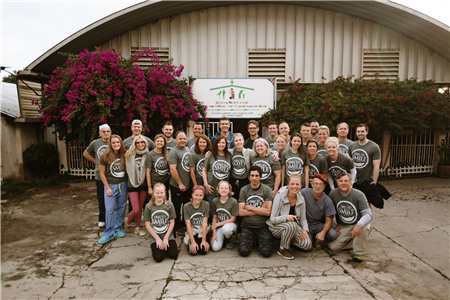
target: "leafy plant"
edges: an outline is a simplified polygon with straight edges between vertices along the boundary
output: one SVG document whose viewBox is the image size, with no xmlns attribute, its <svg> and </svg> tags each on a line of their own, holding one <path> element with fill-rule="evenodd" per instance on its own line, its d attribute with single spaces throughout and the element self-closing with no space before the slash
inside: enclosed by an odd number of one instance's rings
<svg viewBox="0 0 450 300">
<path fill-rule="evenodd" d="M 443 165 L 450 165 L 450 137 L 448 133 L 445 138 L 441 140 L 441 144 L 439 148 L 438 147 L 438 152 L 440 156 L 438 164 Z"/>
<path fill-rule="evenodd" d="M 38 144 L 33 144 L 26 149 L 23 153 L 23 157 L 24 165 L 31 171 L 34 176 L 39 177 L 47 177 L 54 174 L 58 172 L 58 154 L 57 150 L 55 146 L 47 142 L 43 142 Z"/>
</svg>

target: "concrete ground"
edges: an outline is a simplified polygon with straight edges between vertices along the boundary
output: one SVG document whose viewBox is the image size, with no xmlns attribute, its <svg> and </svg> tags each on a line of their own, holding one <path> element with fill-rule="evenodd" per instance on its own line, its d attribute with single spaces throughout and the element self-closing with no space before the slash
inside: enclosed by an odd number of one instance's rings
<svg viewBox="0 0 450 300">
<path fill-rule="evenodd" d="M 246 258 L 240 257 L 237 251 L 236 240 L 234 249 L 193 257 L 189 255 L 184 244 L 180 245 L 179 258 L 175 261 L 167 258 L 158 264 L 152 259 L 148 239 L 131 234 L 103 246 L 98 245 L 97 241 L 102 232 L 95 225 L 96 215 L 95 183 L 89 182 L 73 184 L 65 190 L 69 196 L 55 190 L 42 192 L 35 189 L 29 192 L 27 197 L 2 204 L 2 299 L 286 299 L 450 299 L 449 237 L 450 223 L 449 206 L 450 196 L 450 181 L 433 177 L 384 181 L 383 183 L 393 195 L 382 210 L 374 209 L 374 229 L 368 239 L 363 263 L 351 262 L 351 251 L 334 252 L 317 247 L 311 254 L 294 249 L 295 260 L 285 260 L 275 253 L 269 258 L 263 258 L 256 249 Z"/>
</svg>

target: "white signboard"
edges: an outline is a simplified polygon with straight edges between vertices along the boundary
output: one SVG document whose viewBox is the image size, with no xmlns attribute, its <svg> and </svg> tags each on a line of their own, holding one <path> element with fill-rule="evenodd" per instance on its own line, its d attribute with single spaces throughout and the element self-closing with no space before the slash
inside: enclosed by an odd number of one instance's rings
<svg viewBox="0 0 450 300">
<path fill-rule="evenodd" d="M 234 118 L 260 118 L 262 114 L 274 108 L 275 92 L 275 79 L 254 79 L 250 78 L 238 79 L 229 79 L 195 79 L 193 85 L 193 92 L 194 98 L 202 102 L 207 108 L 206 112 L 208 118 L 219 118 L 223 117 Z"/>
</svg>

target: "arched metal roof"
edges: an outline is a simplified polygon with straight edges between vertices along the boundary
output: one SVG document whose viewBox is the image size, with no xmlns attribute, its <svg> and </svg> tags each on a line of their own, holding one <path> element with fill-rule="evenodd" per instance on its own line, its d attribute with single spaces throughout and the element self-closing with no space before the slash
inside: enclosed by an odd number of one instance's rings
<svg viewBox="0 0 450 300">
<path fill-rule="evenodd" d="M 450 27 L 428 16 L 399 4 L 388 1 L 228 1 L 146 1 L 114 13 L 84 28 L 62 41 L 46 52 L 29 65 L 27 69 L 49 74 L 57 67 L 64 64 L 66 58 L 58 55 L 58 52 L 78 53 L 87 48 L 92 48 L 127 31 L 148 23 L 161 19 L 193 11 L 222 6 L 263 3 L 278 3 L 305 6 L 334 11 L 370 21 L 394 30 L 417 41 L 450 61 Z"/>
</svg>

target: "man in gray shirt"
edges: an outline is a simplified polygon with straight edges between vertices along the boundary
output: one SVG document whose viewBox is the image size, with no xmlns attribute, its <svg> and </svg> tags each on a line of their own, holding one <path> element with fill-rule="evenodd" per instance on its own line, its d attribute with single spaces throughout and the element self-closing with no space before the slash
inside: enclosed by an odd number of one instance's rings
<svg viewBox="0 0 450 300">
<path fill-rule="evenodd" d="M 132 131 L 132 136 L 129 137 L 123 140 L 124 147 L 128 150 L 131 148 L 133 142 L 135 137 L 139 135 L 142 135 L 142 122 L 136 119 L 132 121 L 131 129 Z M 145 136 L 144 137 L 147 142 L 148 150 L 151 151 L 155 148 L 155 145 L 153 141 L 149 138 Z"/>
<path fill-rule="evenodd" d="M 328 244 L 328 248 L 333 251 L 353 248 L 353 261 L 362 262 L 365 248 L 365 241 L 368 235 L 368 225 L 373 219 L 372 212 L 364 195 L 361 191 L 352 188 L 350 174 L 343 173 L 338 176 L 337 182 L 338 188 L 331 191 L 329 196 L 333 201 L 337 214 L 336 213 L 337 226 L 334 228 L 339 235 L 337 239 Z"/>
<path fill-rule="evenodd" d="M 192 153 L 194 153 L 195 142 L 202 133 L 203 135 L 203 123 L 199 122 L 195 122 L 193 126 L 193 131 L 194 137 L 189 139 L 187 142 L 187 146 Z"/>
<path fill-rule="evenodd" d="M 347 137 L 349 132 L 349 125 L 344 122 L 337 124 L 336 131 L 338 135 L 339 145 L 339 152 L 344 154 L 349 155 L 349 147 L 353 142 L 354 141 L 348 139 Z"/>
<path fill-rule="evenodd" d="M 108 124 L 104 124 L 99 126 L 99 134 L 101 138 L 94 140 L 90 144 L 83 153 L 83 156 L 89 161 L 95 164 L 95 177 L 97 189 L 97 196 L 99 208 L 98 227 L 105 227 L 105 210 L 104 189 L 104 185 L 100 177 L 99 169 L 99 165 L 100 157 L 107 148 L 109 139 L 111 135 L 111 130 Z"/>
</svg>

